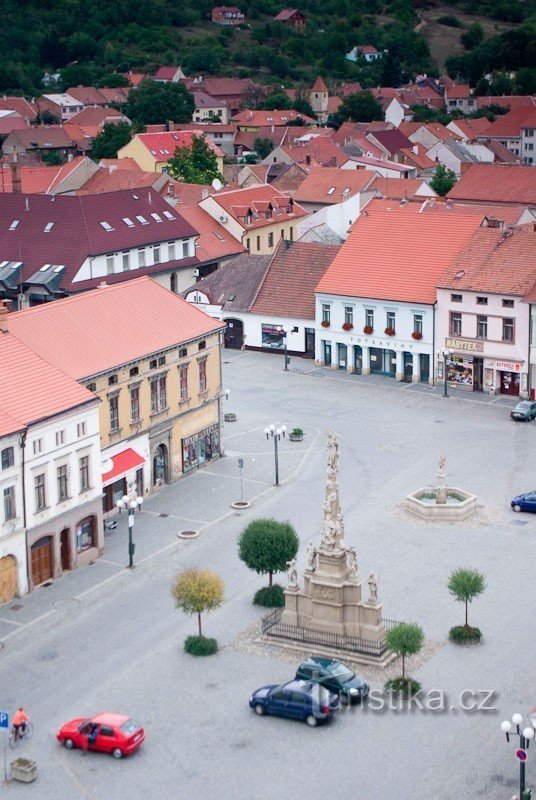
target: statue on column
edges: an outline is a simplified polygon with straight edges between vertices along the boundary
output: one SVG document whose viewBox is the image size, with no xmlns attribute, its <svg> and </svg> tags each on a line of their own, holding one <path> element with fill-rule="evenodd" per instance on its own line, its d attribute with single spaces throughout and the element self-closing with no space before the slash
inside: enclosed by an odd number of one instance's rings
<svg viewBox="0 0 536 800">
<path fill-rule="evenodd" d="M 370 596 L 367 602 L 374 605 L 378 603 L 377 588 L 378 583 L 379 579 L 379 576 L 376 576 L 372 571 L 368 578 L 368 583 L 370 592 Z"/>
<path fill-rule="evenodd" d="M 294 558 L 286 562 L 287 570 L 287 581 L 289 587 L 298 587 L 298 578 L 296 566 L 296 561 Z"/>
<path fill-rule="evenodd" d="M 346 548 L 347 562 L 348 566 L 353 573 L 357 574 L 358 570 L 358 559 L 356 549 L 353 547 Z"/>
<path fill-rule="evenodd" d="M 326 550 L 344 550 L 344 522 L 340 511 L 339 490 L 337 479 L 339 464 L 339 447 L 338 434 L 328 433 L 328 440 L 327 474 L 325 494 L 325 499 L 323 505 L 324 516 L 322 536 L 320 548 Z"/>
<path fill-rule="evenodd" d="M 317 550 L 312 541 L 310 540 L 307 547 L 306 556 L 307 557 L 306 570 L 315 571 L 316 567 L 317 554 Z"/>
</svg>

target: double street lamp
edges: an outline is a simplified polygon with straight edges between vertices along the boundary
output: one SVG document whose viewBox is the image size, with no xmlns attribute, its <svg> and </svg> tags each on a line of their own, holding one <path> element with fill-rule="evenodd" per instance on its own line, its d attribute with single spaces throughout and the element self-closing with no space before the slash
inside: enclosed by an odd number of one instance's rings
<svg viewBox="0 0 536 800">
<path fill-rule="evenodd" d="M 450 361 L 451 352 L 448 348 L 444 348 L 439 352 L 443 359 L 443 367 L 444 387 L 444 391 L 443 393 L 444 397 L 448 397 L 448 365 Z"/>
<path fill-rule="evenodd" d="M 533 727 L 528 726 L 522 729 L 523 717 L 519 712 L 512 715 L 512 721 L 506 720 L 501 723 L 501 730 L 505 733 L 507 742 L 509 742 L 511 733 L 519 737 L 519 743 L 520 747 L 516 749 L 515 754 L 519 762 L 519 767 L 520 771 L 519 778 L 519 800 L 528 800 L 531 796 L 530 789 L 527 793 L 525 786 L 525 764 L 528 756 L 527 751 L 529 747 L 530 740 L 534 738 L 535 734 L 534 726 L 536 726 L 536 722 L 533 720 Z"/>
<path fill-rule="evenodd" d="M 281 437 L 285 437 L 287 429 L 285 425 L 276 428 L 274 424 L 272 424 L 265 428 L 264 432 L 268 440 L 272 437 L 274 444 L 275 470 L 275 485 L 279 486 L 279 465 L 278 456 L 279 458 L 278 445 Z"/>
<path fill-rule="evenodd" d="M 131 570 L 134 566 L 133 558 L 135 550 L 135 545 L 133 539 L 134 517 L 135 511 L 140 508 L 143 502 L 143 497 L 134 494 L 133 496 L 124 495 L 121 499 L 117 500 L 116 504 L 120 514 L 123 509 L 128 509 L 128 527 L 129 539 L 128 544 L 129 562 L 128 566 Z"/>
</svg>

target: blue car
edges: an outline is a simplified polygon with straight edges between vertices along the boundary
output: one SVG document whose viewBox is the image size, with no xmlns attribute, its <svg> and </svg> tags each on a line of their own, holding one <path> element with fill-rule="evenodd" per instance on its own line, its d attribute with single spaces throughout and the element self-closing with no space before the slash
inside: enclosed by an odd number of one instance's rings
<svg viewBox="0 0 536 800">
<path fill-rule="evenodd" d="M 339 700 L 338 696 L 316 683 L 309 681 L 293 680 L 287 683 L 279 685 L 267 685 L 256 690 L 250 698 L 249 705 L 260 717 L 269 714 L 306 721 L 309 726 L 314 727 L 320 722 L 328 721 L 339 708 Z"/>
<path fill-rule="evenodd" d="M 526 511 L 529 512 L 536 512 L 536 491 L 526 493 L 516 496 L 511 502 L 512 509 L 516 512 Z"/>
</svg>

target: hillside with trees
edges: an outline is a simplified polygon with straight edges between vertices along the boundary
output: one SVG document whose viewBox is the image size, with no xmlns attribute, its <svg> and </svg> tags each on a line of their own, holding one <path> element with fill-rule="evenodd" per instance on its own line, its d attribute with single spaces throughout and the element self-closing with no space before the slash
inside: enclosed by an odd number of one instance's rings
<svg viewBox="0 0 536 800">
<path fill-rule="evenodd" d="M 426 40 L 419 30 L 421 16 L 430 5 L 423 0 L 303 0 L 299 7 L 307 17 L 306 29 L 298 32 L 272 20 L 284 5 L 280 0 L 242 0 L 238 4 L 246 16 L 246 23 L 234 29 L 217 26 L 210 21 L 211 11 L 217 0 L 89 0 L 4 0 L 1 31 L 0 91 L 39 95 L 43 90 L 43 76 L 52 90 L 80 84 L 117 86 L 126 83 L 124 73 L 129 70 L 153 73 L 162 64 L 180 64 L 187 74 L 237 75 L 279 85 L 310 83 L 318 73 L 332 79 L 360 82 L 364 88 L 381 84 L 407 81 L 419 72 L 437 73 L 439 65 L 433 63 Z M 535 0 L 460 0 L 451 5 L 467 14 L 485 14 L 517 24 L 515 29 L 484 40 L 478 28 L 460 29 L 460 36 L 465 36 L 464 52 L 447 60 L 448 71 L 476 84 L 486 72 L 523 69 L 533 71 L 536 51 Z M 369 44 L 387 52 L 384 63 L 365 65 L 345 60 L 345 54 L 358 44 Z M 533 73 L 525 75 L 524 85 L 530 85 Z"/>
</svg>

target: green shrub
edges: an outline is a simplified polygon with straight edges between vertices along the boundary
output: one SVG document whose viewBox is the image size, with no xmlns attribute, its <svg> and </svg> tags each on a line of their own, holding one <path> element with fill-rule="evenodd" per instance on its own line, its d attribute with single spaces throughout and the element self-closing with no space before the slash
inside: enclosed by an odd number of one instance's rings
<svg viewBox="0 0 536 800">
<path fill-rule="evenodd" d="M 457 28 L 461 28 L 462 24 L 459 19 L 455 16 L 450 14 L 442 16 L 437 19 L 437 23 L 447 26 Z"/>
<path fill-rule="evenodd" d="M 293 428 L 291 432 L 292 435 L 299 436 L 303 436 L 304 434 L 303 430 L 300 428 Z"/>
<path fill-rule="evenodd" d="M 450 640 L 458 644 L 473 643 L 481 642 L 482 634 L 479 628 L 468 626 L 455 626 L 450 629 L 449 635 Z"/>
<path fill-rule="evenodd" d="M 417 681 L 413 679 L 400 677 L 398 678 L 392 679 L 386 682 L 385 686 L 385 690 L 395 693 L 401 694 L 409 697 L 417 693 L 421 688 L 421 684 Z"/>
<path fill-rule="evenodd" d="M 207 638 L 203 636 L 195 636 L 191 635 L 185 640 L 184 647 L 185 652 L 195 656 L 208 656 L 218 652 L 218 645 L 216 639 L 212 638 Z"/>
<path fill-rule="evenodd" d="M 262 588 L 256 592 L 253 602 L 256 605 L 267 607 L 282 607 L 285 605 L 284 592 L 281 586 L 277 584 L 273 584 L 272 586 Z"/>
</svg>

